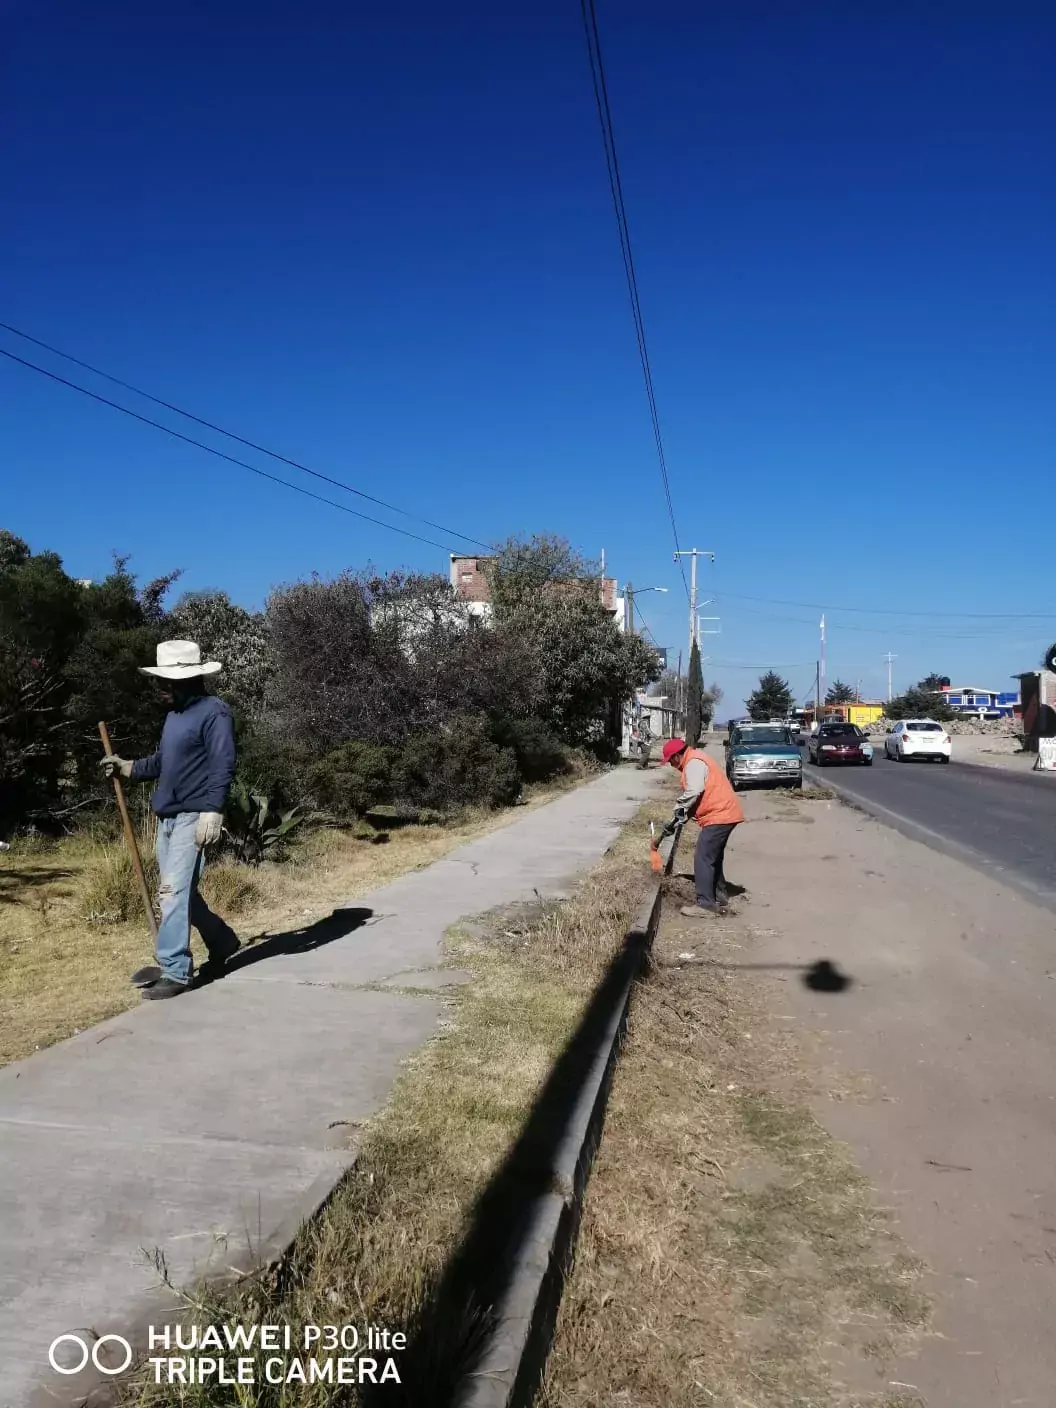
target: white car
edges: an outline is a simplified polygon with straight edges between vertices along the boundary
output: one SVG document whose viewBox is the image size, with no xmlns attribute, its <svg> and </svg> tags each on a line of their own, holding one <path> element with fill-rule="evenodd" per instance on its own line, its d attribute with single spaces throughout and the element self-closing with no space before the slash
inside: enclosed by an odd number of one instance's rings
<svg viewBox="0 0 1056 1408">
<path fill-rule="evenodd" d="M 936 759 L 946 764 L 950 762 L 952 750 L 951 738 L 944 725 L 932 720 L 899 720 L 885 739 L 885 758 L 905 763 L 911 759 Z"/>
</svg>

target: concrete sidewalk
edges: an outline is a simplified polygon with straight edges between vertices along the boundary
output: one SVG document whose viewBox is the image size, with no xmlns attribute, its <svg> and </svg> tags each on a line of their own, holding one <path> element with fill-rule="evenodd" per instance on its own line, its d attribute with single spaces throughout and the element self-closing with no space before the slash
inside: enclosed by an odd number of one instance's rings
<svg viewBox="0 0 1056 1408">
<path fill-rule="evenodd" d="M 157 1304 L 157 1276 L 146 1255 L 160 1248 L 176 1285 L 283 1246 L 353 1160 L 346 1124 L 366 1118 L 384 1102 L 402 1059 L 432 1036 L 444 1007 L 434 990 L 448 979 L 437 971 L 444 931 L 459 919 L 539 895 L 558 896 L 576 874 L 598 860 L 662 775 L 625 766 L 350 904 L 321 925 L 252 947 L 229 977 L 174 1002 L 144 1005 L 0 1072 L 0 1383 L 4 1408 L 68 1401 L 78 1381 L 52 1372 L 47 1351 L 56 1336 L 70 1331 L 127 1332 Z"/>
</svg>

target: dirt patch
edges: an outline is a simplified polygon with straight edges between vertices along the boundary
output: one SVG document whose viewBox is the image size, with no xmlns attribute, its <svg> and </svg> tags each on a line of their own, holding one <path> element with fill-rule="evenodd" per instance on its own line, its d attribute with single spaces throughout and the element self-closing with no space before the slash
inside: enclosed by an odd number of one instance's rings
<svg viewBox="0 0 1056 1408">
<path fill-rule="evenodd" d="M 780 1022 L 752 965 L 752 899 L 742 896 L 729 918 L 683 919 L 677 911 L 691 886 L 678 878 L 666 900 L 654 970 L 636 999 L 628 1040 L 615 1080 L 603 1142 L 588 1191 L 574 1266 L 560 1312 L 557 1336 L 539 1403 L 549 1408 L 625 1403 L 648 1408 L 688 1408 L 711 1403 L 727 1408 L 854 1408 L 866 1404 L 905 1408 L 920 1401 L 893 1384 L 879 1396 L 858 1389 L 857 1362 L 893 1357 L 914 1343 L 929 1317 L 920 1265 L 906 1252 L 845 1148 L 832 1139 L 809 1111 L 822 1077 L 814 1052 Z M 787 802 L 752 804 L 771 822 L 783 821 Z"/>
</svg>

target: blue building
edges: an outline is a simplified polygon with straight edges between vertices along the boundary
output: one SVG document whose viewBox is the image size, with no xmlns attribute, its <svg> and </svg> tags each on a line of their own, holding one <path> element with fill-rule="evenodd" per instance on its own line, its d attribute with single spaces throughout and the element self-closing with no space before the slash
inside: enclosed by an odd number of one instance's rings
<svg viewBox="0 0 1056 1408">
<path fill-rule="evenodd" d="M 1020 691 L 995 691 L 976 686 L 947 686 L 943 691 L 948 706 L 956 712 L 983 718 L 1014 717 L 1020 706 Z"/>
</svg>

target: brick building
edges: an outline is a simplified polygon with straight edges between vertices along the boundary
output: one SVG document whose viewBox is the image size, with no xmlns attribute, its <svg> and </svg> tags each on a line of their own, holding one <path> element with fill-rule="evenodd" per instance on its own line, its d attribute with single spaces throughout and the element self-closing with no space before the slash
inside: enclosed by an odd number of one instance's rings
<svg viewBox="0 0 1056 1408">
<path fill-rule="evenodd" d="M 457 595 L 469 603 L 472 613 L 485 617 L 490 614 L 491 604 L 490 588 L 487 575 L 487 565 L 495 559 L 485 556 L 461 556 L 452 554 L 450 560 L 450 582 Z M 616 616 L 618 609 L 617 579 L 604 576 L 601 581 L 602 605 Z"/>
</svg>

